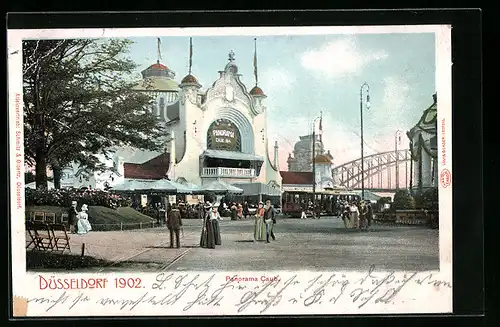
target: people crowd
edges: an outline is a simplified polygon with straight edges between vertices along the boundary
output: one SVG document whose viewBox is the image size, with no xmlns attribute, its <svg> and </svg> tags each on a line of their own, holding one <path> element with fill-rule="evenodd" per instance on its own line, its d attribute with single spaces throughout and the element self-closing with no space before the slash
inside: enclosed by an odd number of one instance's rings
<svg viewBox="0 0 500 327">
<path fill-rule="evenodd" d="M 373 211 L 372 206 L 370 202 L 361 200 L 362 201 L 355 201 L 340 203 L 338 207 L 338 211 L 337 215 L 340 216 L 344 223 L 345 228 L 364 230 L 370 230 L 373 218 Z"/>
</svg>

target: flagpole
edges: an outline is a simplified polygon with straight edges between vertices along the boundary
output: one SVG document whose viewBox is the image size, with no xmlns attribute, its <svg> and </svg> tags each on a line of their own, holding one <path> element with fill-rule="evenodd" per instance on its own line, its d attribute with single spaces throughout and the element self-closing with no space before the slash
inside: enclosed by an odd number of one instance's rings
<svg viewBox="0 0 500 327">
<path fill-rule="evenodd" d="M 258 83 L 257 64 L 257 38 L 254 38 L 254 68 L 255 84 L 257 87 Z"/>
<path fill-rule="evenodd" d="M 160 63 L 161 55 L 161 40 L 158 36 L 157 41 L 157 61 L 158 65 Z"/>
<path fill-rule="evenodd" d="M 192 37 L 190 37 L 190 46 L 189 63 L 189 74 L 191 74 L 192 68 L 192 60 L 193 50 L 192 41 Z"/>
</svg>

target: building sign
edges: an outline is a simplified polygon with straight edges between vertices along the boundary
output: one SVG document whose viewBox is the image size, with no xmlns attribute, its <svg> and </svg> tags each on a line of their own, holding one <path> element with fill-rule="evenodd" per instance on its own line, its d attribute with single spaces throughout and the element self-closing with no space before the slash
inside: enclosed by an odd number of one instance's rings
<svg viewBox="0 0 500 327">
<path fill-rule="evenodd" d="M 218 119 L 211 124 L 208 130 L 207 135 L 207 149 L 218 150 L 237 151 L 241 151 L 241 135 L 238 129 L 235 124 L 230 121 L 226 119 Z"/>
</svg>

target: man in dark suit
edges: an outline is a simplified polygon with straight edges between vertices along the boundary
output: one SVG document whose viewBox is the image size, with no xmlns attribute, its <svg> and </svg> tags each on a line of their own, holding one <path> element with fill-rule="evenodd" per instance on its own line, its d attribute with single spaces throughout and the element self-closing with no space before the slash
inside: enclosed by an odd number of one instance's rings
<svg viewBox="0 0 500 327">
<path fill-rule="evenodd" d="M 174 238 L 174 233 L 175 235 L 176 243 L 176 247 L 180 249 L 180 229 L 182 225 L 182 220 L 180 212 L 178 208 L 177 204 L 174 203 L 167 217 L 167 228 L 169 229 L 170 233 L 170 247 L 173 248 Z"/>
<path fill-rule="evenodd" d="M 76 227 L 78 211 L 77 210 L 77 201 L 72 201 L 71 207 L 68 210 L 68 221 L 70 233 L 76 233 Z"/>
<path fill-rule="evenodd" d="M 272 207 L 270 199 L 266 201 L 264 216 L 264 220 L 266 224 L 266 241 L 268 244 L 270 235 L 272 239 L 275 240 L 276 238 L 273 231 L 273 227 L 276 222 L 275 213 L 276 215 L 275 209 Z"/>
</svg>

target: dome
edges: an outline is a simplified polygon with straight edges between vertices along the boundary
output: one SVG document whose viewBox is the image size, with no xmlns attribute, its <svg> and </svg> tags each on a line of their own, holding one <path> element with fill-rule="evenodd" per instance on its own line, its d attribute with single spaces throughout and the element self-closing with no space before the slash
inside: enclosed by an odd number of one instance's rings
<svg viewBox="0 0 500 327">
<path fill-rule="evenodd" d="M 159 63 L 156 63 L 147 68 L 150 69 L 167 70 L 169 69 L 169 68 L 163 64 Z"/>
<path fill-rule="evenodd" d="M 141 72 L 143 78 L 159 77 L 170 78 L 172 79 L 175 78 L 175 73 L 172 71 L 165 65 L 159 62 L 158 62 L 151 65 L 147 68 Z"/>
<path fill-rule="evenodd" d="M 318 164 L 332 164 L 331 160 L 326 156 L 324 155 L 319 155 L 315 157 L 315 163 Z"/>
<path fill-rule="evenodd" d="M 181 84 L 187 84 L 189 83 L 198 84 L 197 78 L 190 74 L 186 76 L 182 79 Z"/>
<path fill-rule="evenodd" d="M 252 88 L 249 93 L 254 96 L 265 96 L 265 95 L 263 91 L 260 87 L 256 86 Z"/>
</svg>

